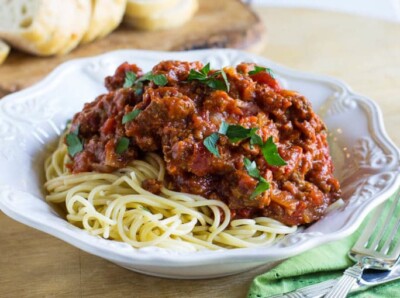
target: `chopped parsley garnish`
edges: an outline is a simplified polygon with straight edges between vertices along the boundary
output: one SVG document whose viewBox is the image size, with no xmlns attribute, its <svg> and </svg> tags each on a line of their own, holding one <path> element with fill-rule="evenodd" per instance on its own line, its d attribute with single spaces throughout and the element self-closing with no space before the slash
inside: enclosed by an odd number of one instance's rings
<svg viewBox="0 0 400 298">
<path fill-rule="evenodd" d="M 137 96 L 141 96 L 143 93 L 143 83 L 141 82 L 139 82 L 135 84 L 135 95 Z"/>
<path fill-rule="evenodd" d="M 213 154 L 218 157 L 220 157 L 219 151 L 218 150 L 216 146 L 217 141 L 218 143 L 219 138 L 219 134 L 217 133 L 212 133 L 212 134 L 204 139 L 203 143 L 206 148 Z"/>
<path fill-rule="evenodd" d="M 248 75 L 249 74 L 250 75 L 254 75 L 259 73 L 262 72 L 268 72 L 269 75 L 274 78 L 274 74 L 272 70 L 270 68 L 262 67 L 256 65 L 254 69 L 255 70 L 249 71 Z"/>
<path fill-rule="evenodd" d="M 249 199 L 253 199 L 264 192 L 264 191 L 268 190 L 270 186 L 269 182 L 264 179 L 260 174 L 256 164 L 255 161 L 250 161 L 246 156 L 243 160 L 246 169 L 249 175 L 250 176 L 258 180 L 258 183 L 255 189 L 251 195 Z"/>
<path fill-rule="evenodd" d="M 254 133 L 254 134 L 250 136 L 250 146 L 252 150 L 253 146 L 253 145 L 257 145 L 262 146 L 263 142 L 261 138 L 258 134 Z"/>
<path fill-rule="evenodd" d="M 125 152 L 128 149 L 129 145 L 130 142 L 128 138 L 124 137 L 123 137 L 119 139 L 116 145 L 116 149 L 115 150 L 117 154 L 121 154 Z"/>
<path fill-rule="evenodd" d="M 66 135 L 66 139 L 67 147 L 68 152 L 71 157 L 74 157 L 75 155 L 83 150 L 83 145 L 81 141 L 78 136 L 79 132 L 79 125 L 75 130 L 74 132 L 71 132 Z"/>
<path fill-rule="evenodd" d="M 122 124 L 125 124 L 133 120 L 140 114 L 141 110 L 139 109 L 135 109 L 129 113 L 124 115 L 122 119 Z"/>
<path fill-rule="evenodd" d="M 168 81 L 167 77 L 163 74 L 158 74 L 154 75 L 151 71 L 141 76 L 138 80 L 137 78 L 137 82 L 149 81 L 153 81 L 157 86 L 165 86 L 168 82 Z"/>
<path fill-rule="evenodd" d="M 243 126 L 239 125 L 229 125 L 228 123 L 228 128 L 225 135 L 228 137 L 231 142 L 235 143 L 245 139 L 250 138 L 255 135 L 258 129 L 259 128 L 244 128 Z"/>
<path fill-rule="evenodd" d="M 272 135 L 264 144 L 258 133 L 257 135 L 258 128 L 245 128 L 239 125 L 230 125 L 223 121 L 220 127 L 219 133 L 227 136 L 231 142 L 236 143 L 236 142 L 250 138 L 250 146 L 259 145 L 261 148 L 262 153 L 265 159 L 270 165 L 275 166 L 283 166 L 287 164 L 284 159 L 280 156 L 276 145 L 273 141 Z"/>
<path fill-rule="evenodd" d="M 263 142 L 261 137 L 257 134 L 258 128 L 257 127 L 251 128 L 246 128 L 240 125 L 231 125 L 222 120 L 218 133 L 216 132 L 212 133 L 211 135 L 204 139 L 203 143 L 208 150 L 217 157 L 221 157 L 216 146 L 221 134 L 227 136 L 230 141 L 234 143 L 250 138 L 250 149 L 255 145 L 260 146 L 262 154 L 269 165 L 276 166 L 283 166 L 287 164 L 286 162 L 280 155 L 277 147 L 273 140 L 272 136 L 268 138 L 267 142 Z"/>
<path fill-rule="evenodd" d="M 275 166 L 283 166 L 287 164 L 285 160 L 281 157 L 279 153 L 276 145 L 273 141 L 273 139 L 271 135 L 266 142 L 261 146 L 261 150 L 264 157 L 268 164 Z"/>
<path fill-rule="evenodd" d="M 224 82 L 226 86 L 226 91 L 229 92 L 230 88 L 230 84 L 228 80 L 227 76 L 224 70 L 222 68 L 221 70 L 221 74 L 223 78 Z"/>
<path fill-rule="evenodd" d="M 230 125 L 224 121 L 222 121 L 218 132 L 219 133 L 223 135 L 226 135 L 228 129 Z"/>
<path fill-rule="evenodd" d="M 161 86 L 165 86 L 168 82 L 168 81 L 167 77 L 163 74 L 159 74 L 157 75 L 153 75 L 152 80 L 156 85 Z"/>
<path fill-rule="evenodd" d="M 208 63 L 199 71 L 192 69 L 191 69 L 188 77 L 188 81 L 198 81 L 204 84 L 213 89 L 227 91 L 225 92 L 229 92 L 230 88 L 230 84 L 227 78 L 226 74 L 223 69 L 219 71 L 214 72 L 213 74 L 209 75 L 210 69 L 210 64 Z M 220 74 L 224 80 L 222 81 L 217 78 Z"/>
<path fill-rule="evenodd" d="M 130 71 L 128 71 L 125 75 L 125 79 L 124 83 L 123 88 L 129 88 L 133 86 L 137 78 L 137 76 L 134 72 Z"/>
<path fill-rule="evenodd" d="M 135 89 L 135 95 L 140 96 L 143 92 L 143 82 L 146 81 L 151 81 L 158 86 L 165 86 L 168 82 L 168 81 L 167 77 L 163 74 L 152 74 L 152 72 L 151 71 L 138 78 L 136 74 L 132 71 L 128 71 L 125 75 L 125 81 L 123 87 L 126 88 L 131 88 Z"/>
<path fill-rule="evenodd" d="M 257 134 L 258 128 L 245 128 L 239 125 L 230 125 L 224 121 L 223 121 L 220 126 L 219 133 L 228 137 L 231 142 L 236 143 L 236 142 L 250 138 L 250 144 L 251 146 L 256 145 L 260 145 L 260 147 L 263 143 L 261 137 Z"/>
<path fill-rule="evenodd" d="M 210 70 L 210 64 L 208 63 L 199 71 L 192 69 L 190 71 L 188 78 L 189 81 L 196 80 L 202 81 L 207 79 L 208 78 L 208 74 Z"/>
<path fill-rule="evenodd" d="M 260 177 L 259 180 L 258 185 L 257 183 L 256 189 L 255 189 L 250 197 L 250 199 L 252 199 L 256 198 L 256 197 L 264 192 L 270 188 L 270 185 L 268 181 L 267 181 L 262 177 Z"/>
<path fill-rule="evenodd" d="M 243 160 L 245 167 L 249 175 L 254 178 L 258 179 L 260 176 L 259 169 L 258 171 L 257 166 L 255 162 L 256 161 L 251 161 L 247 158 L 245 157 Z"/>
</svg>

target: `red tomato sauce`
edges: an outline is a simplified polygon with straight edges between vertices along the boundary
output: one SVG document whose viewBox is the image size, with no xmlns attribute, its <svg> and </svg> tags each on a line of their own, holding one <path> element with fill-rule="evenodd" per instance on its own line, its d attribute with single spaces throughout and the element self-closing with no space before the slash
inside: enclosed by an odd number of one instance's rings
<svg viewBox="0 0 400 298">
<path fill-rule="evenodd" d="M 137 65 L 125 63 L 118 68 L 114 75 L 106 78 L 105 84 L 109 92 L 96 98 L 93 102 L 85 104 L 83 110 L 75 115 L 72 122 L 71 131 L 79 129 L 78 135 L 84 145 L 83 150 L 71 158 L 70 170 L 74 173 L 90 171 L 110 172 L 127 165 L 130 161 L 140 158 L 147 152 L 155 152 L 161 155 L 166 163 L 167 177 L 164 183 L 169 189 L 201 195 L 209 199 L 221 200 L 228 205 L 234 218 L 249 218 L 268 216 L 289 225 L 307 224 L 317 220 L 325 213 L 327 207 L 340 197 L 340 186 L 333 174 L 333 166 L 328 147 L 325 125 L 312 109 L 310 102 L 303 96 L 296 92 L 282 89 L 273 76 L 266 71 L 248 75 L 255 65 L 243 63 L 237 66 L 224 68 L 230 87 L 228 92 L 214 89 L 199 81 L 187 81 L 191 69 L 200 71 L 204 65 L 199 62 L 165 61 L 153 67 L 152 74 L 164 74 L 169 82 L 164 86 L 158 86 L 152 81 L 144 81 L 142 90 L 123 87 L 127 72 L 134 72 L 139 79 L 144 73 Z M 251 146 L 248 139 L 234 143 L 222 134 L 216 145 L 219 156 L 212 154 L 203 143 L 205 138 L 218 131 L 222 121 L 247 128 L 258 127 L 257 133 L 265 143 L 271 135 L 280 155 L 287 163 L 283 166 L 275 166 L 268 164 L 257 145 Z M 247 172 L 243 161 L 245 157 L 255 162 L 260 174 L 270 185 L 269 189 L 251 199 L 258 182 Z M 129 146 L 123 153 L 116 153 L 116 147 L 121 138 L 129 138 Z M 142 110 L 135 119 L 124 124 L 121 119 L 135 109 Z M 159 193 L 160 187 L 156 181 L 146 181 L 144 187 Z M 220 74 L 216 79 L 223 80 Z"/>
</svg>

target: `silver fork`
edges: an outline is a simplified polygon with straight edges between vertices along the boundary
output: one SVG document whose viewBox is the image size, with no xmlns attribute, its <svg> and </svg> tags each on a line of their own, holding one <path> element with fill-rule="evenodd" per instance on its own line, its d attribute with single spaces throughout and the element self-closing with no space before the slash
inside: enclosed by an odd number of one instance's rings
<svg viewBox="0 0 400 298">
<path fill-rule="evenodd" d="M 288 293 L 271 296 L 268 298 L 309 298 L 322 297 L 336 286 L 343 290 L 344 281 L 341 280 L 345 278 L 347 291 L 341 296 L 334 293 L 330 296 L 335 298 L 344 297 L 353 286 L 360 278 L 365 267 L 359 270 L 360 266 L 366 262 L 368 257 L 369 264 L 379 266 L 379 269 L 390 269 L 396 263 L 400 250 L 400 239 L 395 247 L 392 247 L 390 256 L 387 251 L 391 246 L 391 244 L 395 244 L 395 237 L 400 225 L 400 211 L 393 217 L 400 198 L 400 193 L 399 191 L 393 203 L 386 202 L 377 207 L 373 212 L 369 221 L 362 234 L 349 253 L 350 258 L 358 263 L 345 271 L 344 276 L 340 279 L 334 279 L 298 289 Z M 377 233 L 374 233 L 374 228 L 382 215 L 384 215 L 385 208 L 389 209 L 387 218 L 382 226 Z M 389 227 L 393 227 L 388 237 L 385 237 L 386 241 L 383 238 L 385 234 L 385 229 Z M 353 277 L 347 278 L 346 271 L 350 271 Z M 378 252 L 378 245 L 383 241 L 384 243 Z M 373 265 L 368 268 L 378 268 Z"/>
<path fill-rule="evenodd" d="M 399 203 L 400 196 L 397 192 L 397 196 L 392 203 L 386 203 L 379 206 L 372 216 L 359 239 L 348 254 L 350 258 L 357 262 L 355 265 L 347 269 L 337 283 L 333 287 L 331 291 L 324 297 L 327 298 L 342 298 L 346 297 L 348 293 L 354 285 L 360 278 L 364 269 L 390 270 L 395 264 L 400 254 L 400 240 L 396 239 L 400 224 L 400 212 L 395 212 L 396 208 Z M 385 215 L 385 209 L 389 209 L 387 213 L 386 218 L 383 225 L 376 231 L 375 230 L 381 217 Z"/>
</svg>

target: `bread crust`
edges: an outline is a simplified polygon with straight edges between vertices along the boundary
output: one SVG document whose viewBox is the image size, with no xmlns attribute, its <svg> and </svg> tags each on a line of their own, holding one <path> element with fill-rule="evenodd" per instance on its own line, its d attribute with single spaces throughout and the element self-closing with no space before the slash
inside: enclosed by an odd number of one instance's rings
<svg viewBox="0 0 400 298">
<path fill-rule="evenodd" d="M 127 0 L 92 0 L 92 13 L 89 27 L 83 37 L 81 41 L 82 44 L 90 42 L 94 40 L 102 38 L 112 32 L 121 22 L 125 11 Z"/>
<path fill-rule="evenodd" d="M 66 30 L 70 29 L 69 30 L 69 38 L 62 48 L 57 54 L 59 55 L 63 55 L 69 52 L 78 46 L 84 35 L 89 27 L 91 15 L 92 7 L 91 1 L 85 0 L 73 0 L 73 6 L 70 7 L 68 18 L 69 21 L 66 24 Z"/>
<path fill-rule="evenodd" d="M 56 2 L 49 0 L 33 0 L 33 2 L 37 2 L 37 11 L 31 12 L 32 14 L 30 17 L 31 24 L 29 26 L 21 28 L 19 25 L 15 26 L 9 25 L 9 28 L 0 25 L 0 37 L 14 47 L 24 51 L 36 54 L 42 51 L 40 47 L 44 46 L 50 42 L 52 35 L 56 27 L 57 20 L 59 15 L 59 10 Z M 49 53 L 54 54 L 56 50 L 49 49 Z M 21 1 L 21 5 L 25 5 L 27 1 Z M 20 18 L 19 23 L 24 22 L 23 18 Z M 15 2 L 10 4 L 10 6 L 15 5 Z M 2 3 L 5 7 L 8 3 Z M 8 7 L 6 9 L 10 9 L 13 7 Z"/>
<path fill-rule="evenodd" d="M 181 0 L 128 0 L 127 3 L 125 15 L 129 18 L 142 18 L 159 13 L 177 5 Z"/>
<path fill-rule="evenodd" d="M 152 14 L 145 17 L 130 17 L 125 14 L 124 21 L 125 23 L 135 28 L 143 30 L 147 30 L 151 31 L 168 29 L 180 26 L 190 20 L 198 9 L 198 0 L 180 0 L 175 6 L 168 9 L 157 14 Z"/>
<path fill-rule="evenodd" d="M 37 13 L 32 16 L 32 22 L 29 27 L 15 30 L 7 30 L 7 28 L 0 28 L 0 37 L 16 48 L 40 56 L 47 56 L 67 53 L 77 46 L 89 26 L 91 7 L 91 2 L 86 0 L 71 0 L 65 1 L 43 0 L 31 0 L 37 2 L 38 8 Z"/>
<path fill-rule="evenodd" d="M 5 61 L 10 51 L 10 47 L 6 43 L 1 40 L 0 41 L 0 65 Z"/>
</svg>

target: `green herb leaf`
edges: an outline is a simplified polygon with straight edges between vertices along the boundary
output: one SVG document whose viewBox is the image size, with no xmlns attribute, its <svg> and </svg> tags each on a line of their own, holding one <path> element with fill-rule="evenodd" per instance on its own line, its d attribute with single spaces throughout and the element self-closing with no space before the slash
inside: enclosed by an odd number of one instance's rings
<svg viewBox="0 0 400 298">
<path fill-rule="evenodd" d="M 189 73 L 188 80 L 188 81 L 197 80 L 202 81 L 207 80 L 209 71 L 210 71 L 210 63 L 207 63 L 200 71 L 194 70 L 196 69 L 191 69 Z"/>
<path fill-rule="evenodd" d="M 201 73 L 206 76 L 207 76 L 210 70 L 210 63 L 208 63 L 201 69 Z"/>
<path fill-rule="evenodd" d="M 210 64 L 208 63 L 199 71 L 192 69 L 190 70 L 188 78 L 188 81 L 192 81 L 196 80 L 203 83 L 204 84 L 213 89 L 227 91 L 229 91 L 230 85 L 225 72 L 223 70 L 214 72 L 213 74 L 209 76 L 210 68 Z M 222 81 L 216 78 L 221 74 L 221 77 L 222 76 L 224 81 Z"/>
<path fill-rule="evenodd" d="M 255 133 L 251 135 L 250 140 L 250 146 L 257 145 L 262 146 L 263 144 L 262 138 L 258 135 Z"/>
<path fill-rule="evenodd" d="M 221 70 L 221 74 L 223 78 L 224 82 L 226 86 L 226 91 L 229 92 L 230 90 L 230 84 L 228 80 L 227 76 L 224 70 L 222 68 Z"/>
<path fill-rule="evenodd" d="M 125 81 L 123 87 L 124 88 L 129 88 L 133 86 L 136 80 L 137 76 L 134 72 L 130 71 L 128 71 L 125 75 Z"/>
<path fill-rule="evenodd" d="M 253 192 L 250 197 L 251 200 L 254 199 L 261 194 L 270 188 L 270 185 L 268 181 L 266 181 L 262 176 L 261 178 L 260 176 L 259 181 L 256 187 L 256 188 Z"/>
<path fill-rule="evenodd" d="M 198 70 L 191 69 L 188 77 L 188 81 L 198 80 L 201 81 L 205 80 L 207 77 L 207 75 L 201 72 L 196 71 Z"/>
<path fill-rule="evenodd" d="M 122 119 L 122 124 L 125 124 L 133 120 L 140 114 L 141 110 L 139 109 L 135 109 L 129 113 L 124 115 Z"/>
<path fill-rule="evenodd" d="M 264 179 L 260 174 L 258 169 L 257 168 L 255 161 L 250 161 L 246 156 L 243 160 L 246 169 L 249 175 L 254 178 L 258 180 L 258 184 L 253 192 L 250 197 L 251 200 L 255 198 L 266 190 L 268 190 L 270 186 L 269 182 Z"/>
<path fill-rule="evenodd" d="M 135 95 L 137 96 L 141 96 L 143 93 L 143 83 L 141 82 L 137 82 L 135 85 Z"/>
<path fill-rule="evenodd" d="M 260 178 L 260 174 L 256 164 L 255 161 L 251 161 L 247 158 L 245 157 L 243 160 L 245 167 L 249 175 L 254 178 L 258 179 Z"/>
<path fill-rule="evenodd" d="M 145 81 L 152 81 L 158 86 L 165 86 L 168 82 L 168 81 L 167 77 L 163 74 L 159 74 L 155 75 L 150 71 L 142 76 L 138 79 L 137 78 L 136 83 L 142 82 Z"/>
<path fill-rule="evenodd" d="M 159 74 L 153 75 L 151 71 L 147 73 L 138 78 L 136 74 L 132 72 L 127 72 L 126 75 L 125 82 L 123 87 L 125 88 L 130 87 L 134 88 L 135 92 L 135 95 L 138 96 L 142 95 L 143 91 L 143 82 L 146 81 L 152 81 L 158 86 L 165 86 L 168 82 L 168 81 L 167 77 L 163 74 Z"/>
<path fill-rule="evenodd" d="M 168 81 L 167 77 L 163 74 L 159 74 L 157 75 L 153 75 L 152 79 L 151 79 L 156 85 L 161 86 L 165 86 L 168 82 Z"/>
<path fill-rule="evenodd" d="M 247 138 L 250 138 L 250 144 L 251 146 L 256 145 L 260 145 L 260 147 L 263 143 L 261 137 L 255 133 L 258 131 L 258 128 L 245 128 L 240 125 L 230 125 L 224 121 L 223 121 L 220 126 L 219 133 L 227 136 L 231 142 L 237 142 L 243 140 Z"/>
<path fill-rule="evenodd" d="M 153 76 L 151 71 L 149 72 L 148 72 L 144 74 L 139 78 L 135 81 L 137 82 L 150 81 L 152 77 Z"/>
<path fill-rule="evenodd" d="M 244 128 L 243 126 L 239 125 L 229 125 L 229 126 L 226 132 L 226 136 L 228 137 L 231 142 L 235 143 L 237 142 L 253 136 L 259 128 Z"/>
<path fill-rule="evenodd" d="M 71 132 L 66 135 L 66 139 L 67 147 L 68 152 L 71 157 L 74 157 L 75 155 L 83 150 L 83 145 L 81 141 L 78 136 L 79 132 L 79 125 L 75 130 L 74 132 Z"/>
<path fill-rule="evenodd" d="M 115 150 L 117 154 L 121 154 L 125 152 L 128 149 L 129 145 L 130 142 L 128 138 L 124 137 L 123 137 L 119 139 L 116 145 L 116 149 Z"/>
<path fill-rule="evenodd" d="M 254 69 L 255 70 L 249 71 L 249 75 L 252 75 L 257 74 L 264 71 L 269 73 L 270 76 L 274 78 L 274 74 L 272 70 L 270 68 L 262 67 L 256 65 Z"/>
<path fill-rule="evenodd" d="M 208 79 L 202 82 L 207 85 L 207 86 L 213 89 L 218 90 L 227 91 L 227 89 L 225 83 L 216 79 Z"/>
<path fill-rule="evenodd" d="M 204 81 L 205 84 L 214 89 L 223 91 L 228 92 L 229 90 L 230 85 L 228 79 L 227 81 L 226 73 L 225 73 L 222 68 L 220 71 L 217 71 L 215 72 Z M 224 81 L 219 80 L 216 78 L 220 75 L 223 77 Z"/>
<path fill-rule="evenodd" d="M 223 135 L 226 135 L 226 133 L 229 127 L 229 124 L 224 121 L 222 121 L 218 132 L 219 133 Z"/>
<path fill-rule="evenodd" d="M 220 157 L 220 155 L 216 145 L 219 139 L 219 134 L 217 133 L 212 133 L 212 134 L 205 138 L 203 142 L 204 146 L 213 154 L 218 157 Z"/>
<path fill-rule="evenodd" d="M 261 150 L 263 155 L 268 164 L 272 165 L 273 166 L 283 166 L 287 164 L 285 160 L 280 156 L 276 145 L 273 141 L 273 140 L 272 136 L 268 138 L 268 140 L 262 145 Z"/>
<path fill-rule="evenodd" d="M 268 70 L 267 69 L 266 67 L 262 67 L 255 65 L 254 70 L 248 72 L 250 73 L 247 74 L 252 75 Z"/>
</svg>

